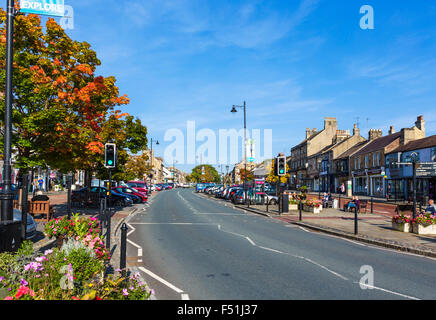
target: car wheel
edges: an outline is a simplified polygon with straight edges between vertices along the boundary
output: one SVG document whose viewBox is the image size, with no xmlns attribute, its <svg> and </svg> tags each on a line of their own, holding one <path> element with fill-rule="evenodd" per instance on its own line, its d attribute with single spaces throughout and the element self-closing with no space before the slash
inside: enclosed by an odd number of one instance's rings
<svg viewBox="0 0 436 320">
<path fill-rule="evenodd" d="M 126 205 L 124 201 L 120 199 L 117 199 L 114 204 L 115 207 L 120 207 L 124 205 Z"/>
<path fill-rule="evenodd" d="M 277 201 L 274 199 L 273 198 L 270 202 L 270 205 L 277 205 Z"/>
</svg>

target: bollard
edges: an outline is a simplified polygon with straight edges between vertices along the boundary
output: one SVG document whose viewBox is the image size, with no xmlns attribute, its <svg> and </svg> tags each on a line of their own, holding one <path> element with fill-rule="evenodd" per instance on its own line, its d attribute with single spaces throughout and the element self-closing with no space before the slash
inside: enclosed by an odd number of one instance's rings
<svg viewBox="0 0 436 320">
<path fill-rule="evenodd" d="M 371 214 L 373 214 L 374 213 L 373 208 L 373 198 L 371 195 Z"/>
<path fill-rule="evenodd" d="M 299 221 L 302 221 L 302 208 L 303 206 L 301 200 L 299 202 Z"/>
<path fill-rule="evenodd" d="M 121 237 L 120 256 L 120 268 L 122 271 L 123 277 L 127 276 L 126 275 L 126 258 L 127 254 L 126 250 L 127 234 L 128 228 L 125 222 L 122 226 L 121 229 Z"/>
<path fill-rule="evenodd" d="M 342 208 L 341 203 L 341 194 L 339 194 L 338 209 L 340 210 Z"/>
<path fill-rule="evenodd" d="M 100 199 L 99 217 L 100 227 L 100 233 L 99 231 L 100 236 L 102 235 L 102 231 L 104 224 L 104 214 L 103 216 L 104 210 L 104 199 Z"/>
<path fill-rule="evenodd" d="M 269 200 L 267 197 L 266 202 L 266 212 L 269 212 Z"/>
<path fill-rule="evenodd" d="M 354 234 L 357 235 L 358 233 L 358 209 L 356 205 L 355 209 L 355 213 L 354 226 Z"/>
<path fill-rule="evenodd" d="M 110 246 L 111 230 L 111 211 L 109 207 L 107 218 L 106 216 L 106 247 L 109 251 L 110 250 Z"/>
</svg>

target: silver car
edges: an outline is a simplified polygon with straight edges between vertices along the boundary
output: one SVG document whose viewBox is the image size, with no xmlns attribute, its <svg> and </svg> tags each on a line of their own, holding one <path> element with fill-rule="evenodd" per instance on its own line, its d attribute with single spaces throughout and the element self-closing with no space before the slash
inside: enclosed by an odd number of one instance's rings
<svg viewBox="0 0 436 320">
<path fill-rule="evenodd" d="M 27 216 L 26 236 L 26 240 L 29 240 L 35 237 L 36 235 L 37 224 L 36 223 L 32 216 L 28 213 Z M 21 221 L 22 219 L 22 214 L 21 210 L 16 209 L 13 210 L 14 221 Z"/>
</svg>

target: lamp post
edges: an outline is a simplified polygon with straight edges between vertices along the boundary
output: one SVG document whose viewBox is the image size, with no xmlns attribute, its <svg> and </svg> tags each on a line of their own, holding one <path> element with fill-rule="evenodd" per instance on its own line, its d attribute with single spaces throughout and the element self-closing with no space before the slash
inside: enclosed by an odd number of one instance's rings
<svg viewBox="0 0 436 320">
<path fill-rule="evenodd" d="M 151 138 L 151 163 L 152 175 L 153 177 L 150 178 L 150 184 L 152 184 L 152 180 L 154 176 L 154 171 L 153 160 L 153 138 Z M 149 193 L 150 195 L 151 193 L 151 185 L 149 189 L 148 187 Z M 159 145 L 159 141 L 156 141 L 155 144 L 158 145 Z"/>
<path fill-rule="evenodd" d="M 413 219 L 416 219 L 417 212 L 416 211 L 417 194 L 416 189 L 417 185 L 416 176 L 416 166 L 419 159 L 419 155 L 415 152 L 413 152 L 412 154 L 411 152 L 410 158 L 412 162 L 413 170 Z"/>
<path fill-rule="evenodd" d="M 237 109 L 235 108 L 243 108 L 244 112 L 244 165 L 245 169 L 244 180 L 244 203 L 246 203 L 247 199 L 247 163 L 246 152 L 247 154 L 246 147 L 246 141 L 247 143 L 246 134 L 247 133 L 246 126 L 246 103 L 245 100 L 243 106 L 239 106 L 233 105 L 231 112 L 232 113 L 237 113 Z"/>
<path fill-rule="evenodd" d="M 3 188 L 0 194 L 1 206 L 1 221 L 13 221 L 13 204 L 14 194 L 12 190 L 12 171 L 11 157 L 12 149 L 11 145 L 12 143 L 12 109 L 13 93 L 12 95 L 13 87 L 13 44 L 14 22 L 15 11 L 14 4 L 14 0 L 7 0 L 7 17 L 6 26 L 7 30 L 6 41 L 6 70 L 5 93 L 5 107 L 4 124 L 5 128 L 4 135 L 4 151 L 3 174 Z"/>
<path fill-rule="evenodd" d="M 227 181 L 229 173 L 229 170 L 230 166 L 228 165 L 226 165 L 226 179 L 225 180 Z M 226 188 L 227 187 L 227 183 L 225 183 Z"/>
</svg>

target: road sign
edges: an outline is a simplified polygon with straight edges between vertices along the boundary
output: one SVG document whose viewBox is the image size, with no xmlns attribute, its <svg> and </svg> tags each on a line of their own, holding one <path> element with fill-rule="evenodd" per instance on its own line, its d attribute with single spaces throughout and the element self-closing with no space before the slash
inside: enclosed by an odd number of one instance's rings
<svg viewBox="0 0 436 320">
<path fill-rule="evenodd" d="M 20 0 L 20 12 L 25 13 L 29 13 L 43 15 L 62 17 L 64 16 L 65 7 L 64 6 L 64 0 Z"/>
</svg>

